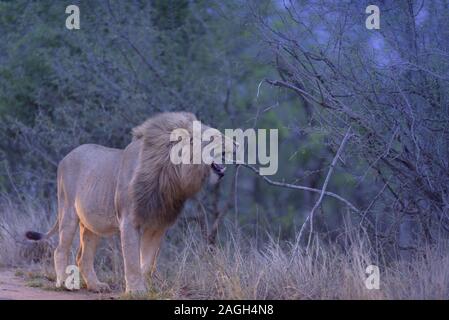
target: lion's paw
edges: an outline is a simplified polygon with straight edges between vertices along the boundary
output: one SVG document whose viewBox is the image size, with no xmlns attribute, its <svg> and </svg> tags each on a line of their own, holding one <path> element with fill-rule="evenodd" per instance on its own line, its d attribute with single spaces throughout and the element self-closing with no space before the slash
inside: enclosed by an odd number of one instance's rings
<svg viewBox="0 0 449 320">
<path fill-rule="evenodd" d="M 111 290 L 108 284 L 103 282 L 97 282 L 95 285 L 91 286 L 88 285 L 88 290 L 95 292 L 110 292 Z"/>
</svg>

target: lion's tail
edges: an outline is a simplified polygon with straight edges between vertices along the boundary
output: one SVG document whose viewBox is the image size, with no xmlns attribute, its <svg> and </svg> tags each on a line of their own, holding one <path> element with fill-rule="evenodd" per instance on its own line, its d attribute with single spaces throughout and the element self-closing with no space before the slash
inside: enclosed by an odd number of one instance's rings
<svg viewBox="0 0 449 320">
<path fill-rule="evenodd" d="M 34 231 L 28 231 L 25 233 L 25 237 L 30 240 L 38 241 L 48 239 L 54 235 L 57 232 L 59 223 L 58 219 L 57 218 L 54 224 L 50 230 L 46 233 L 45 234 Z"/>
</svg>

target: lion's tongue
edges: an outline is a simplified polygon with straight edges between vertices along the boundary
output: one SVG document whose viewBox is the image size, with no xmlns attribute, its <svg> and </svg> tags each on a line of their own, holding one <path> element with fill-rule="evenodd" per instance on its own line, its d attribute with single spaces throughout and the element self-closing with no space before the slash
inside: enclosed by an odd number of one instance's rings
<svg viewBox="0 0 449 320">
<path fill-rule="evenodd" d="M 224 166 L 218 164 L 217 165 L 214 161 L 211 165 L 215 173 L 221 177 L 225 176 L 224 175 Z"/>
</svg>

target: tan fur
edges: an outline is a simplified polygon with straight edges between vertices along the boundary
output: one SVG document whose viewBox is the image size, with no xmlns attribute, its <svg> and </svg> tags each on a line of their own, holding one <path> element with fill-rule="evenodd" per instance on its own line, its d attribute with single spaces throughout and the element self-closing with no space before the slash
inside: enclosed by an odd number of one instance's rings
<svg viewBox="0 0 449 320">
<path fill-rule="evenodd" d="M 182 112 L 178 113 L 164 113 L 154 116 L 133 130 L 133 140 L 124 150 L 114 149 L 92 144 L 79 146 L 68 154 L 58 165 L 58 199 L 59 243 L 54 255 L 57 278 L 57 286 L 61 286 L 66 276 L 65 272 L 72 242 L 76 230 L 80 225 L 80 248 L 77 255 L 77 263 L 89 289 L 98 291 L 108 289 L 107 285 L 98 280 L 93 267 L 96 247 L 101 236 L 110 235 L 120 231 L 125 270 L 126 292 L 140 292 L 146 290 L 144 275 L 153 268 L 160 244 L 167 228 L 174 223 L 186 200 L 199 191 L 211 171 L 209 165 L 174 165 L 169 161 L 170 140 L 170 132 L 178 127 L 191 131 L 193 122 L 196 118 L 193 114 Z"/>
<path fill-rule="evenodd" d="M 135 222 L 139 225 L 149 222 L 154 226 L 162 226 L 171 225 L 176 219 L 186 199 L 197 193 L 209 174 L 209 167 L 204 165 L 173 165 L 169 158 L 170 148 L 174 144 L 170 142 L 170 135 L 173 130 L 183 128 L 191 132 L 192 122 L 198 119 L 191 113 L 164 113 L 149 119 L 132 131 L 135 140 L 142 139 L 142 146 L 139 156 L 140 160 L 134 177 L 131 183 L 131 193 Z"/>
</svg>

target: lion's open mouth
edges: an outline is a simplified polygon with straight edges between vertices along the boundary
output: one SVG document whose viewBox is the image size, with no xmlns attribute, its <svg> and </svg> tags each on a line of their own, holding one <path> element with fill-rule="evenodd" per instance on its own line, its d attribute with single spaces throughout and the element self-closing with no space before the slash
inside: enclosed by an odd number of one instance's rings
<svg viewBox="0 0 449 320">
<path fill-rule="evenodd" d="M 217 164 L 214 162 L 212 162 L 211 166 L 214 172 L 218 175 L 220 179 L 224 176 L 225 168 L 224 166 Z"/>
</svg>

